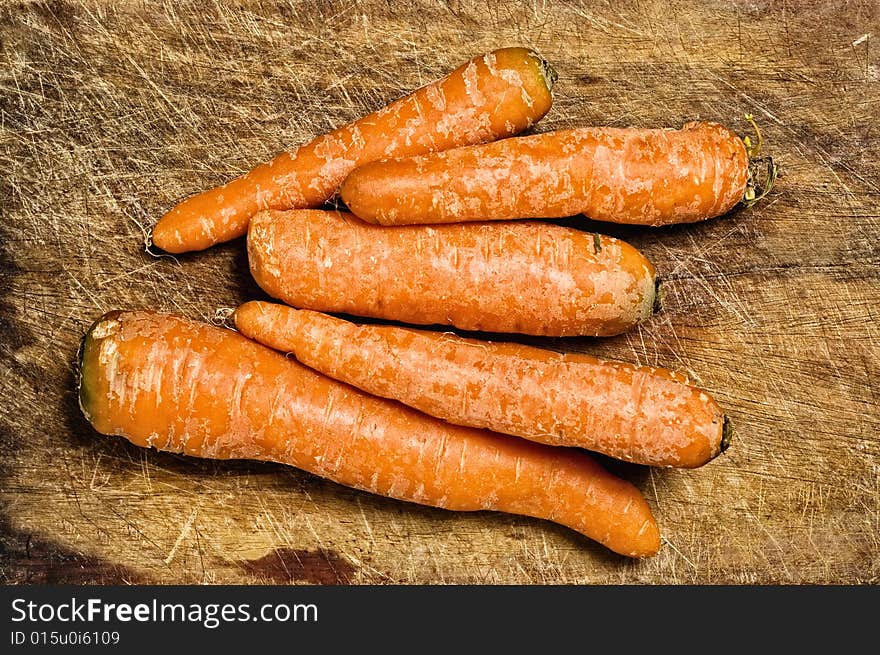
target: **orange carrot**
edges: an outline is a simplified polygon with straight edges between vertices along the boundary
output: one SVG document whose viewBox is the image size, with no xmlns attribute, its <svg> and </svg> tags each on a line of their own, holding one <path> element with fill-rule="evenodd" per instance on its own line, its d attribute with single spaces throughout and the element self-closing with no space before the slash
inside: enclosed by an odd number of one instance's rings
<svg viewBox="0 0 880 655">
<path fill-rule="evenodd" d="M 272 296 L 296 307 L 388 319 L 417 324 L 445 324 L 464 329 L 554 336 L 619 334 L 651 314 L 655 293 L 655 269 L 636 248 L 615 239 L 539 222 L 393 227 L 371 226 L 342 213 L 316 210 L 297 210 L 286 212 L 263 212 L 254 217 L 249 230 L 248 249 L 251 273 L 259 285 Z"/>
<path fill-rule="evenodd" d="M 726 418 L 714 400 L 705 392 L 689 384 L 686 378 L 667 370 L 601 360 L 582 354 L 563 354 L 514 343 L 486 342 L 442 333 L 383 325 L 359 325 L 316 312 L 256 301 L 244 304 L 235 311 L 235 325 L 244 335 L 273 348 L 293 354 L 302 363 L 330 377 L 352 385 L 374 395 L 397 400 L 420 411 L 455 424 L 488 429 L 555 446 L 577 446 L 633 462 L 654 466 L 699 467 L 726 448 L 729 437 Z"/>
<path fill-rule="evenodd" d="M 519 133 L 539 120 L 552 104 L 551 88 L 556 74 L 535 52 L 522 48 L 504 48 L 473 59 L 442 79 L 428 85 L 368 116 L 336 130 L 292 151 L 279 154 L 275 159 L 222 186 L 191 197 L 175 207 L 159 220 L 152 233 L 153 244 L 173 254 L 197 250 L 244 235 L 250 218 L 259 210 L 316 207 L 328 200 L 337 190 L 340 183 L 355 166 L 378 159 L 418 154 L 483 142 Z"/>
<path fill-rule="evenodd" d="M 369 163 L 353 171 L 343 182 L 339 195 L 355 215 L 368 222 L 389 225 L 504 219 L 564 217 L 581 213 L 592 219 L 622 223 L 658 225 L 699 221 L 726 213 L 745 197 L 750 179 L 747 147 L 737 135 L 717 123 L 691 122 L 679 130 L 643 129 L 581 128 L 507 139 L 489 144 L 453 149 L 440 153 Z"/>
<path fill-rule="evenodd" d="M 595 539 L 616 552 L 634 557 L 653 556 L 659 549 L 659 532 L 648 506 L 636 487 L 606 472 L 591 457 L 574 449 L 559 449 L 483 430 L 455 426 L 325 377 L 234 332 L 173 316 L 147 312 L 111 312 L 97 321 L 86 334 L 81 352 L 79 401 L 85 416 L 100 433 L 123 436 L 135 444 L 200 457 L 268 460 L 288 464 L 348 486 L 407 501 L 460 511 L 497 510 L 555 521 Z"/>
</svg>

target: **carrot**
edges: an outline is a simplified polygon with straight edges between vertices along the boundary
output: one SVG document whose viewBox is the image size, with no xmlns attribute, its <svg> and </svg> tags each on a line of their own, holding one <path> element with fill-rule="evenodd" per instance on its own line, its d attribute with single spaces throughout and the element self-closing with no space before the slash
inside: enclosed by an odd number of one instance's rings
<svg viewBox="0 0 880 655">
<path fill-rule="evenodd" d="M 350 210 L 365 221 L 386 225 L 459 222 L 476 220 L 563 217 L 582 213 L 592 219 L 622 223 L 660 225 L 698 221 L 724 214 L 745 198 L 754 199 L 746 144 L 725 126 L 708 122 L 691 122 L 679 130 L 643 129 L 581 128 L 507 139 L 489 144 L 453 149 L 440 153 L 369 163 L 354 170 L 344 181 L 339 194 Z"/>
<path fill-rule="evenodd" d="M 286 212 L 263 212 L 254 217 L 249 230 L 248 249 L 251 273 L 259 285 L 272 296 L 299 308 L 389 319 L 416 324 L 445 324 L 464 329 L 554 336 L 619 334 L 651 314 L 655 293 L 655 269 L 636 248 L 616 239 L 540 222 L 391 227 L 371 226 L 339 211 L 299 210 Z"/>
<path fill-rule="evenodd" d="M 292 353 L 300 362 L 328 376 L 378 396 L 393 399 L 451 423 L 496 431 L 551 445 L 581 447 L 640 464 L 694 468 L 703 465 L 727 447 L 730 435 L 726 418 L 710 395 L 688 383 L 687 378 L 667 370 L 606 361 L 581 354 L 563 354 L 514 343 L 486 342 L 442 333 L 384 325 L 359 325 L 320 313 L 256 301 L 239 306 L 234 315 L 237 329 L 246 336 L 275 349 Z"/>
<path fill-rule="evenodd" d="M 158 221 L 152 232 L 152 241 L 158 247 L 173 253 L 201 250 L 245 234 L 249 220 L 258 210 L 316 207 L 328 200 L 337 190 L 340 183 L 355 166 L 378 159 L 418 154 L 487 141 L 521 132 L 539 120 L 552 105 L 551 87 L 556 76 L 548 64 L 533 51 L 522 48 L 504 48 L 470 60 L 447 76 L 351 124 L 338 129 L 290 152 L 283 152 L 271 161 L 224 185 L 189 198 L 175 207 Z"/>
<path fill-rule="evenodd" d="M 81 351 L 79 400 L 82 411 L 99 433 L 122 436 L 138 446 L 208 458 L 246 458 L 284 463 L 345 485 L 402 500 L 460 511 L 495 510 L 552 520 L 589 536 L 618 553 L 634 557 L 654 555 L 659 549 L 659 531 L 647 503 L 635 486 L 608 473 L 587 455 L 574 449 L 559 449 L 481 430 L 450 425 L 389 400 L 378 398 L 323 376 L 282 355 L 233 332 L 168 314 L 114 311 L 100 318 L 86 334 Z"/>
</svg>

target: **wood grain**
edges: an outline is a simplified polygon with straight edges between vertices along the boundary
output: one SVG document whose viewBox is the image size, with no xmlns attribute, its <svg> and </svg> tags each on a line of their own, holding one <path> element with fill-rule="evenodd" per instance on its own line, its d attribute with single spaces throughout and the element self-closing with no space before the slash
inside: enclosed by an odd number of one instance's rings
<svg viewBox="0 0 880 655">
<path fill-rule="evenodd" d="M 110 3 L 83 1 L 5 4 L 0 11 L 0 182 L 2 282 L 0 385 L 0 582 L 547 583 L 874 583 L 880 582 L 880 335 L 880 130 L 875 119 L 880 95 L 880 12 L 875 2 L 457 2 L 251 2 Z M 202 461 L 147 451 L 95 434 L 77 411 L 72 365 L 81 335 L 95 318 L 109 309 L 147 307 L 203 318 L 261 294 L 250 279 L 241 241 L 179 259 L 150 257 L 143 250 L 144 231 L 177 200 L 237 175 L 281 150 L 366 113 L 440 75 L 478 52 L 514 43 L 535 47 L 559 69 L 555 106 L 537 130 L 586 125 L 678 126 L 691 119 L 717 120 L 745 134 L 744 113 L 754 113 L 783 172 L 775 191 L 760 205 L 703 224 L 653 230 L 590 224 L 644 249 L 666 281 L 664 310 L 636 332 L 605 340 L 529 340 L 543 345 L 687 370 L 715 394 L 734 420 L 736 438 L 727 454 L 696 471 L 654 470 L 608 462 L 647 493 L 666 540 L 657 558 L 631 563 L 551 523 L 495 514 L 455 514 L 374 497 L 274 464 Z"/>
</svg>

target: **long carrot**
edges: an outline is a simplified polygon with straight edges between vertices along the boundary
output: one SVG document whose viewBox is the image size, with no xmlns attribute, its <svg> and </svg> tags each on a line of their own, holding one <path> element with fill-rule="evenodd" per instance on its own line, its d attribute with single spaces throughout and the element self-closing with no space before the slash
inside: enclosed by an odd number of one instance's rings
<svg viewBox="0 0 880 655">
<path fill-rule="evenodd" d="M 555 446 L 577 446 L 640 464 L 694 468 L 703 465 L 725 448 L 730 435 L 724 413 L 709 395 L 672 371 L 601 360 L 582 354 L 563 354 L 519 344 L 465 339 L 452 334 L 383 325 L 359 325 L 320 313 L 256 301 L 239 306 L 234 315 L 237 329 L 246 336 L 278 350 L 292 353 L 300 362 L 324 374 L 378 396 L 397 400 L 425 413 L 459 425 L 488 429 Z"/>
<path fill-rule="evenodd" d="M 659 225 L 699 221 L 723 214 L 748 197 L 755 197 L 750 186 L 749 156 L 745 142 L 724 126 L 708 122 L 691 122 L 679 130 L 643 129 L 581 128 L 507 139 L 489 144 L 459 148 L 433 154 L 370 163 L 354 170 L 341 185 L 340 196 L 353 213 L 368 222 L 389 225 L 528 218 L 551 218 L 582 214 L 596 220 L 636 224 Z"/>
<path fill-rule="evenodd" d="M 655 269 L 636 248 L 615 239 L 539 222 L 393 227 L 372 226 L 343 213 L 317 210 L 297 210 L 286 212 L 263 212 L 255 216 L 249 229 L 248 248 L 251 273 L 260 286 L 272 296 L 296 307 L 396 320 L 416 324 L 445 324 L 464 329 L 554 336 L 619 334 L 651 314 L 655 293 Z"/>
<path fill-rule="evenodd" d="M 552 105 L 551 88 L 556 74 L 535 52 L 522 48 L 504 48 L 470 60 L 447 76 L 349 125 L 340 128 L 292 151 L 279 154 L 275 159 L 224 185 L 189 198 L 175 207 L 158 221 L 152 232 L 152 242 L 160 248 L 175 253 L 197 250 L 244 235 L 250 218 L 259 210 L 316 207 L 328 200 L 337 190 L 340 183 L 355 166 L 378 159 L 418 154 L 487 141 L 519 133 L 539 120 Z"/>
<path fill-rule="evenodd" d="M 636 487 L 606 472 L 591 457 L 573 449 L 558 449 L 487 431 L 450 425 L 394 402 L 375 397 L 321 375 L 233 332 L 173 316 L 146 312 L 111 312 L 97 321 L 86 334 L 81 352 L 79 400 L 83 413 L 99 433 L 124 436 L 136 445 L 207 458 L 247 458 L 285 463 L 348 486 L 407 501 L 460 511 L 497 510 L 552 520 L 595 539 L 616 552 L 633 557 L 653 556 L 659 548 L 659 532 L 648 506 Z"/>
</svg>

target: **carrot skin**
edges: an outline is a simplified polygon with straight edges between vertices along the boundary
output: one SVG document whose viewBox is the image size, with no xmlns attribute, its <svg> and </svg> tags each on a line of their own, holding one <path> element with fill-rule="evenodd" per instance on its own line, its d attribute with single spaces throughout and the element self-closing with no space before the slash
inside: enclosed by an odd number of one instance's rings
<svg viewBox="0 0 880 655">
<path fill-rule="evenodd" d="M 601 360 L 582 354 L 562 354 L 520 344 L 465 339 L 452 334 L 383 325 L 359 325 L 321 313 L 253 300 L 239 307 L 234 314 L 237 329 L 246 336 L 275 349 L 293 354 L 300 362 L 328 376 L 378 396 L 394 399 L 425 413 L 459 425 L 484 428 L 555 446 L 581 447 L 638 464 L 692 468 L 702 466 L 721 452 L 725 416 L 709 394 L 689 384 L 686 378 L 671 371 Z"/>
<path fill-rule="evenodd" d="M 489 144 L 462 147 L 439 153 L 369 163 L 354 170 L 343 182 L 339 194 L 352 213 L 366 221 L 385 225 L 424 224 L 526 218 L 554 218 L 582 214 L 596 220 L 654 226 L 699 221 L 726 213 L 745 197 L 749 160 L 743 140 L 718 123 L 691 122 L 679 130 L 599 128 L 581 128 L 506 139 Z"/>
<path fill-rule="evenodd" d="M 388 319 L 410 323 L 452 325 L 461 329 L 552 336 L 604 336 L 622 333 L 652 313 L 655 290 L 655 268 L 638 250 L 620 240 L 538 222 L 409 226 L 393 228 L 370 225 L 338 211 L 296 210 L 287 212 L 261 212 L 252 219 L 248 239 L 249 264 L 253 277 L 268 294 L 296 307 Z"/>
<path fill-rule="evenodd" d="M 504 48 L 473 59 L 446 76 L 363 118 L 289 152 L 283 152 L 269 162 L 226 184 L 191 197 L 179 204 L 161 218 L 153 229 L 152 242 L 172 254 L 199 250 L 245 235 L 250 217 L 261 210 L 318 207 L 330 198 L 348 173 L 358 165 L 378 159 L 419 154 L 487 141 L 521 132 L 543 117 L 552 104 L 551 89 L 554 77 L 547 63 L 534 52 L 524 48 Z"/>
<path fill-rule="evenodd" d="M 407 501 L 460 511 L 495 510 L 547 519 L 574 529 L 631 558 L 654 555 L 659 549 L 659 532 L 648 505 L 635 486 L 608 473 L 587 455 L 574 449 L 554 448 L 482 430 L 451 425 L 391 401 L 378 398 L 328 378 L 234 332 L 174 316 L 145 312 L 111 312 L 97 321 L 87 333 L 81 353 L 79 400 L 83 413 L 99 433 L 123 436 L 136 445 L 200 457 L 268 460 L 288 464 L 351 487 Z"/>
</svg>

